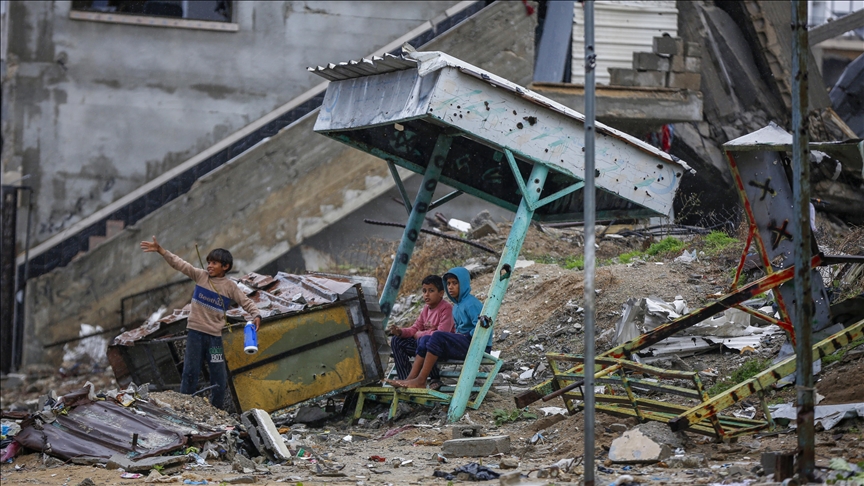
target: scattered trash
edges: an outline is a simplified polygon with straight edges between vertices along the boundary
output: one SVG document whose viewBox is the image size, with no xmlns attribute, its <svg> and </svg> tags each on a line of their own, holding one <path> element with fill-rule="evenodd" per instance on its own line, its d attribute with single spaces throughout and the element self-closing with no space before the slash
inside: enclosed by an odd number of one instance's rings
<svg viewBox="0 0 864 486">
<path fill-rule="evenodd" d="M 821 424 L 825 430 L 830 430 L 845 418 L 857 417 L 864 417 L 864 402 L 854 403 L 835 405 L 818 405 L 814 407 L 814 423 Z M 769 407 L 769 408 L 774 419 L 785 419 L 789 420 L 789 427 L 796 428 L 797 409 L 795 405 L 790 403 L 775 405 Z"/>
<path fill-rule="evenodd" d="M 481 481 L 499 479 L 500 474 L 488 468 L 477 463 L 472 462 L 456 469 L 449 473 L 442 471 L 435 471 L 433 474 L 434 477 L 440 477 L 449 481 L 457 479 L 462 480 Z"/>
<path fill-rule="evenodd" d="M 369 460 L 376 462 L 385 462 L 386 460 L 386 458 L 376 455 L 374 455 L 369 457 Z"/>
<path fill-rule="evenodd" d="M 472 228 L 470 223 L 453 218 L 448 220 L 448 226 L 461 232 L 466 233 L 470 232 Z"/>
</svg>

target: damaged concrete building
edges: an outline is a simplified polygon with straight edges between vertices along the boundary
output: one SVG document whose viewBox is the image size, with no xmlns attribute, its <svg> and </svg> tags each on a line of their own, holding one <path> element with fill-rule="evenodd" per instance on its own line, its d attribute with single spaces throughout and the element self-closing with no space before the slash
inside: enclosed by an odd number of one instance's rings
<svg viewBox="0 0 864 486">
<path fill-rule="evenodd" d="M 124 310 L 123 302 L 158 293 L 170 309 L 189 294 L 181 284 L 163 288 L 177 277 L 161 263 L 139 257 L 136 243 L 152 234 L 192 262 L 196 246 L 231 248 L 240 271 L 316 270 L 362 257 L 348 254 L 360 234 L 396 240 L 399 230 L 364 227 L 363 218 L 402 220 L 405 210 L 390 200 L 399 196 L 383 163 L 311 133 L 325 85 L 302 69 L 336 59 L 353 59 L 397 50 L 406 42 L 419 49 L 443 51 L 579 111 L 583 108 L 579 2 L 400 2 L 398 8 L 388 3 L 332 2 L 219 2 L 231 7 L 222 13 L 185 11 L 158 27 L 141 22 L 154 18 L 149 13 L 109 11 L 114 2 L 5 2 L 3 98 L 3 184 L 32 185 L 32 200 L 22 191 L 17 236 L 18 289 L 23 282 L 26 206 L 33 204 L 27 288 L 14 335 L 15 365 L 59 361 L 61 343 L 77 337 L 81 322 L 113 329 L 144 317 Z M 746 2 L 658 1 L 643 9 L 632 2 L 598 2 L 598 29 L 607 14 L 608 34 L 598 37 L 597 57 L 604 61 L 598 92 L 598 120 L 642 139 L 657 139 L 664 150 L 690 163 L 699 175 L 682 180 L 677 210 L 698 199 L 697 221 L 735 214 L 739 202 L 720 145 L 772 122 L 789 128 L 790 86 L 789 10 L 787 3 L 751 0 Z M 862 169 L 824 160 L 814 170 L 814 195 L 829 204 L 820 207 L 841 220 L 861 224 Z M 858 139 L 829 95 L 816 61 L 838 58 L 815 47 L 810 79 L 813 141 Z M 487 205 L 462 197 L 462 203 L 447 214 L 466 219 Z M 611 41 L 622 18 L 631 23 L 626 49 Z M 577 14 L 555 15 L 556 4 L 567 4 Z M 207 224 L 201 214 L 219 214 L 220 225 Z M 117 37 L 116 43 L 103 43 L 105 31 Z M 188 54 L 175 53 L 178 42 L 188 46 Z M 411 193 L 419 178 L 405 179 Z M 538 76 L 552 66 L 553 76 Z"/>
</svg>

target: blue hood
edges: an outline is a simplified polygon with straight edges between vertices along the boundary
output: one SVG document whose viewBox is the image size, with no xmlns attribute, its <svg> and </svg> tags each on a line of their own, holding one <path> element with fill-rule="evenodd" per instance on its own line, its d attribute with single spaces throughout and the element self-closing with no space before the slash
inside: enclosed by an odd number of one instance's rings
<svg viewBox="0 0 864 486">
<path fill-rule="evenodd" d="M 443 277 L 445 287 L 445 291 L 449 299 L 458 304 L 464 300 L 465 296 L 469 295 L 471 291 L 470 280 L 470 273 L 465 267 L 456 267 L 449 270 Z M 451 274 L 454 275 L 457 279 L 459 283 L 460 289 L 459 295 L 455 297 L 450 294 L 447 288 L 447 276 Z"/>
<path fill-rule="evenodd" d="M 483 305 L 475 296 L 471 295 L 470 274 L 468 270 L 463 267 L 454 267 L 444 274 L 445 288 L 447 295 L 454 303 L 452 312 L 454 323 L 454 331 L 463 334 L 467 334 L 473 336 Z M 456 277 L 459 282 L 460 290 L 459 295 L 455 298 L 447 291 L 446 282 L 447 275 L 452 275 Z M 490 333 L 487 346 L 491 346 L 493 337 Z"/>
</svg>

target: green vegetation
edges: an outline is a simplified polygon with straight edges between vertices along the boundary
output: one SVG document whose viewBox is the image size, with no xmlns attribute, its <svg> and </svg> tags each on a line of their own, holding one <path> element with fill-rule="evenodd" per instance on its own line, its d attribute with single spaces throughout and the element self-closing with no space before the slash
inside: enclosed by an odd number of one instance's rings
<svg viewBox="0 0 864 486">
<path fill-rule="evenodd" d="M 618 261 L 623 264 L 627 264 L 631 262 L 635 258 L 644 256 L 644 253 L 640 251 L 633 251 L 631 252 L 624 253 L 618 256 Z"/>
<path fill-rule="evenodd" d="M 721 380 L 717 382 L 707 390 L 709 395 L 714 396 L 721 394 L 728 389 L 753 377 L 765 370 L 771 365 L 771 358 L 761 359 L 757 358 L 745 362 L 733 372 L 729 379 Z"/>
<path fill-rule="evenodd" d="M 822 358 L 822 363 L 827 364 L 841 360 L 849 349 L 852 349 L 864 343 L 864 338 L 860 338 L 851 342 L 846 346 L 838 350 L 834 353 L 826 356 Z"/>
<path fill-rule="evenodd" d="M 524 409 L 516 409 L 512 410 L 500 409 L 493 410 L 493 416 L 496 426 L 500 426 L 508 422 L 515 422 L 519 420 L 532 419 L 536 419 L 537 415 L 528 411 L 527 407 Z"/>
<path fill-rule="evenodd" d="M 681 241 L 673 237 L 666 237 L 665 239 L 653 244 L 647 249 L 645 253 L 651 256 L 676 254 L 685 248 L 685 244 Z"/>
<path fill-rule="evenodd" d="M 576 268 L 579 270 L 584 270 L 584 256 L 580 255 L 581 256 L 575 257 L 571 256 L 566 258 L 563 265 L 567 269 L 571 269 Z"/>
<path fill-rule="evenodd" d="M 731 237 L 724 232 L 720 231 L 712 231 L 703 237 L 704 247 L 705 253 L 709 255 L 716 255 L 731 245 L 737 243 L 737 239 Z"/>
</svg>

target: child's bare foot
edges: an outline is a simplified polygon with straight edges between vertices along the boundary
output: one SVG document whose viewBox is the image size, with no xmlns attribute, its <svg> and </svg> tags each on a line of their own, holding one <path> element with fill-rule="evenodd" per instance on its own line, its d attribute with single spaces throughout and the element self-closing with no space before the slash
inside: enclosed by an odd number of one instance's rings
<svg viewBox="0 0 864 486">
<path fill-rule="evenodd" d="M 418 377 L 416 378 L 403 380 L 399 382 L 400 386 L 407 388 L 425 388 L 426 384 L 426 380 Z"/>
<path fill-rule="evenodd" d="M 381 381 L 383 384 L 392 386 L 393 387 L 401 387 L 398 380 L 385 379 Z"/>
</svg>

